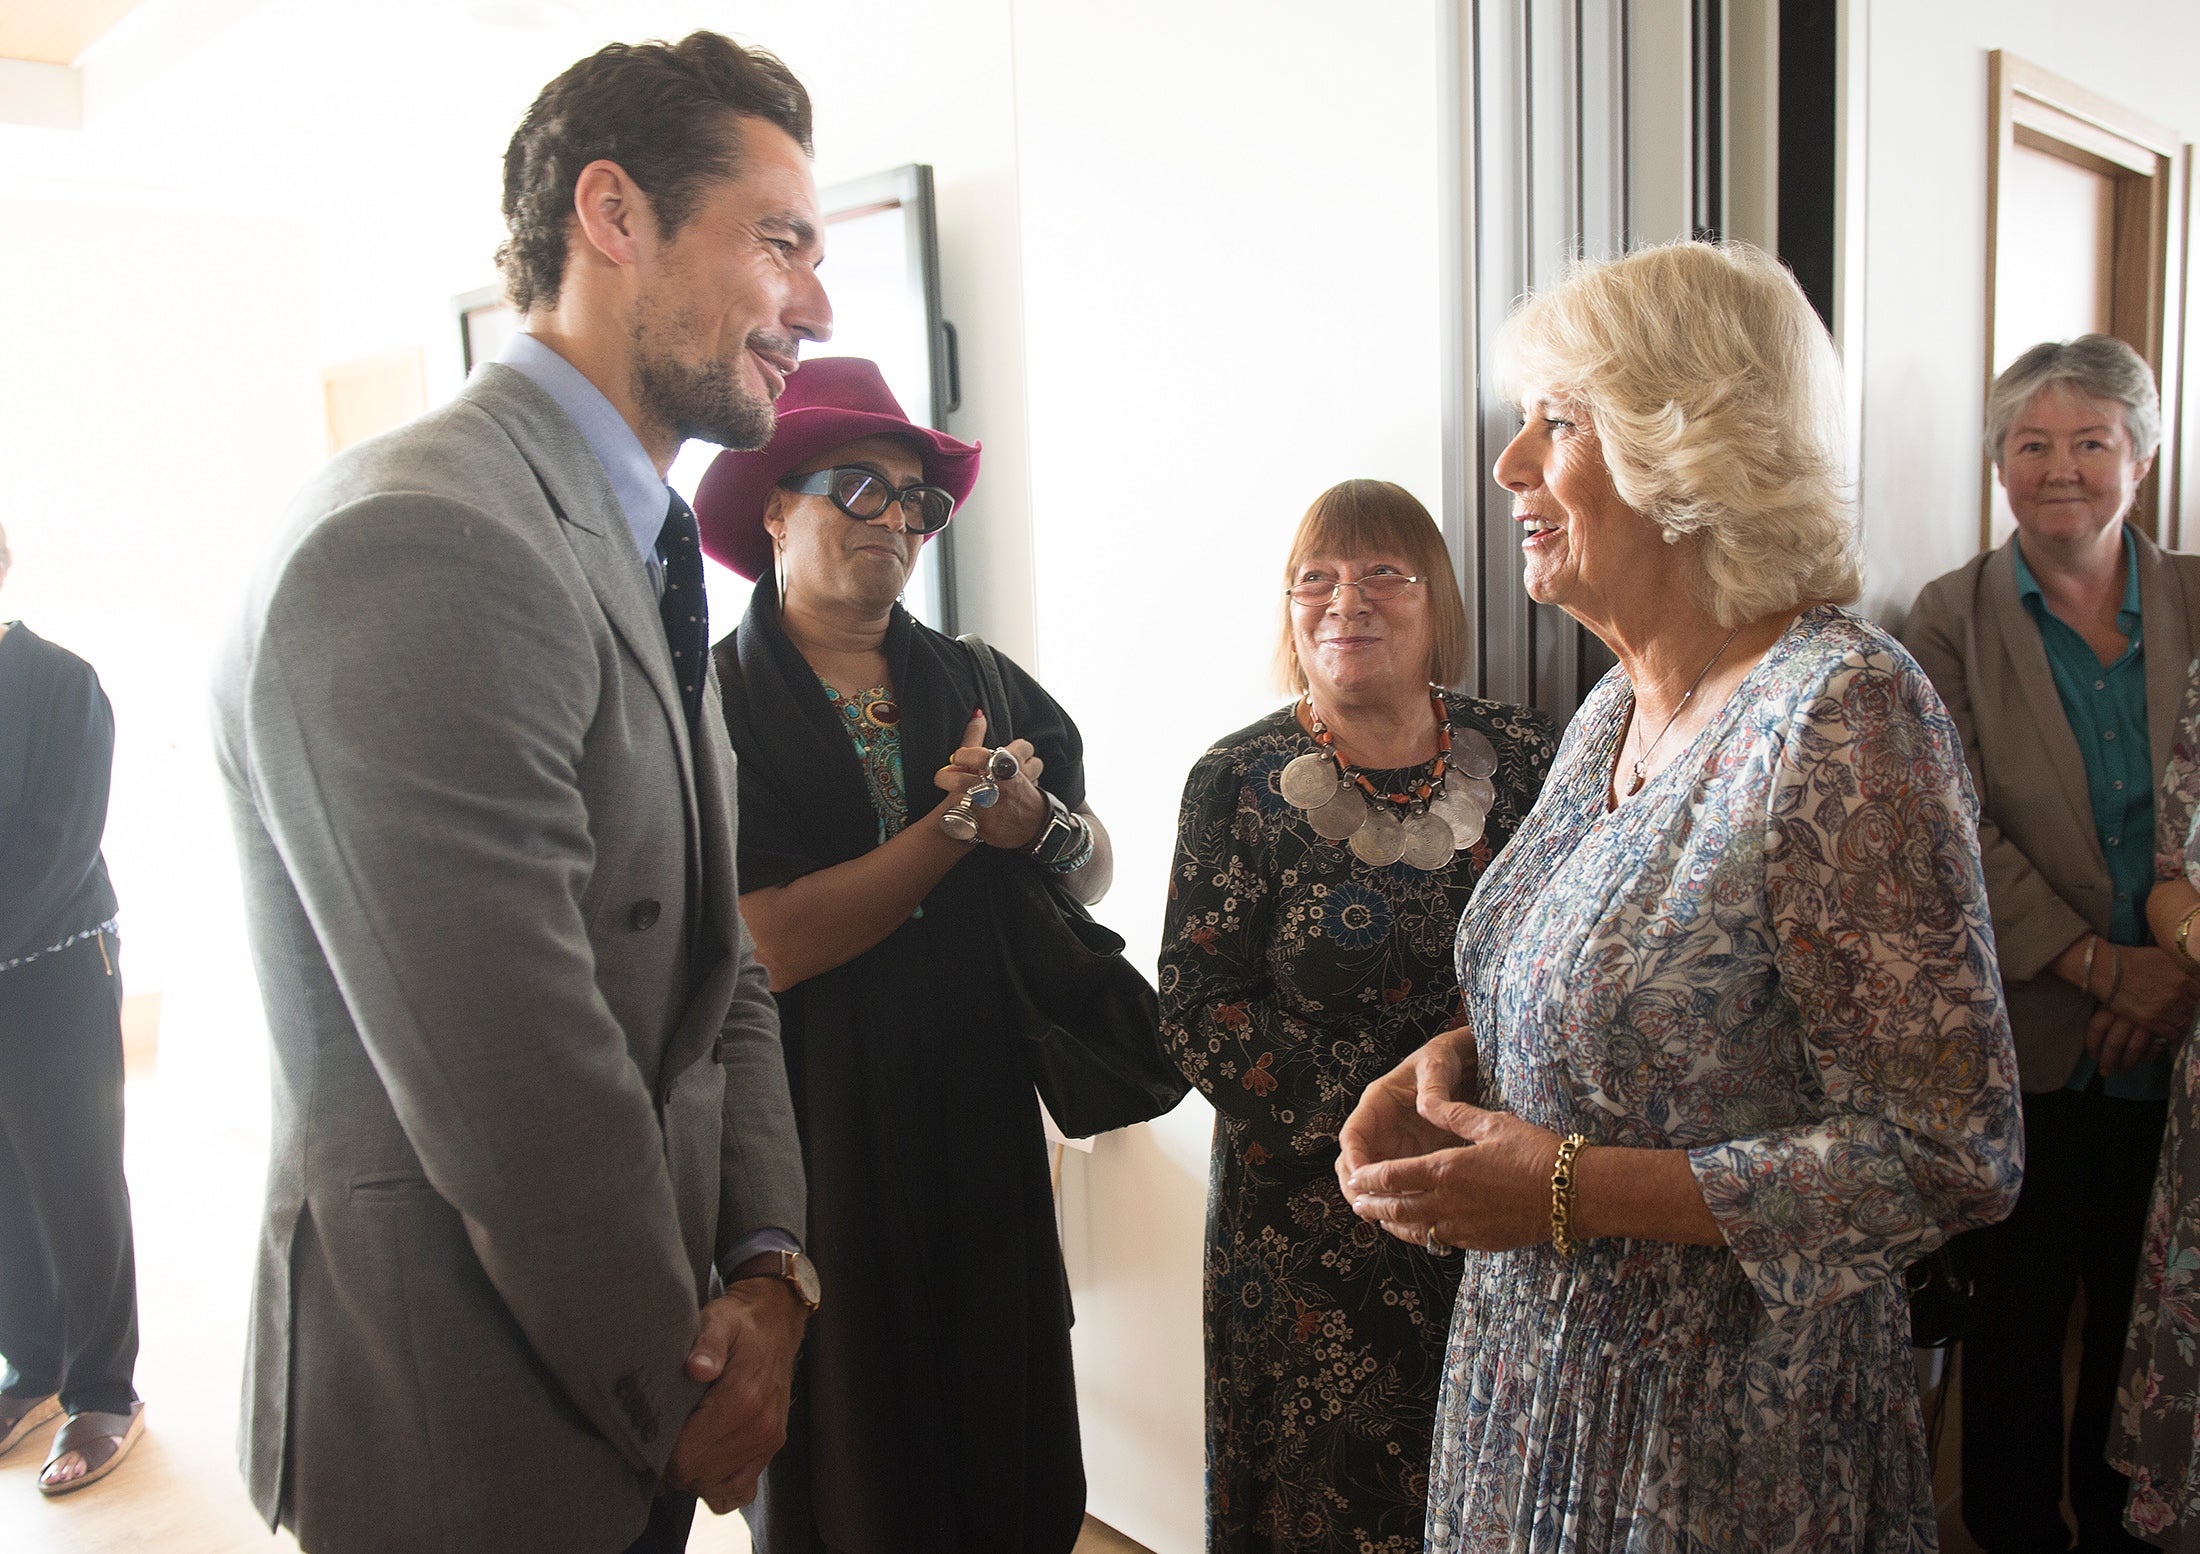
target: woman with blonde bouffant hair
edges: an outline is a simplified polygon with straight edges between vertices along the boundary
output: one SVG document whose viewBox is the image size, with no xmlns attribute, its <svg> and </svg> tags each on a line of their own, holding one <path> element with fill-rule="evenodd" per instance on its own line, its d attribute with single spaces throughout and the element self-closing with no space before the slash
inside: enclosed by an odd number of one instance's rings
<svg viewBox="0 0 2200 1554">
<path fill-rule="evenodd" d="M 1205 1277 L 1210 1550 L 1419 1551 L 1427 1453 L 1456 1266 L 1428 1248 L 1401 1246 L 1356 1219 L 1334 1193 L 1337 1129 L 1365 1086 L 1458 1017 L 1451 932 L 1479 876 L 1531 806 L 1555 747 L 1547 716 L 1449 691 L 1469 667 L 1466 612 L 1438 529 L 1414 496 L 1390 482 L 1353 479 L 1322 493 L 1296 529 L 1280 581 L 1284 615 L 1276 668 L 1293 701 L 1206 752 L 1187 781 L 1167 907 L 1160 985 L 1164 1043 L 1216 1109 Z"/>
<path fill-rule="evenodd" d="M 1513 498 L 1528 593 L 1595 631 L 1618 661 L 1578 710 L 1536 808 L 1478 885 L 1455 944 L 1466 1018 L 1372 1087 L 1342 1131 L 1339 1183 L 1357 1213 L 1408 1245 L 1465 1248 L 1430 1467 L 1427 1547 L 1434 1554 L 1710 1549 L 1789 1554 L 1933 1549 L 1936 1518 L 1912 1361 L 1904 1269 L 1953 1234 L 2007 1214 L 2023 1165 L 2015 1072 L 1960 735 L 1923 671 L 1892 637 L 1844 608 L 1860 588 L 1830 341 L 1790 274 L 1753 248 L 1690 242 L 1587 267 L 1521 306 L 1498 343 L 1524 423 L 1494 468 Z"/>
</svg>

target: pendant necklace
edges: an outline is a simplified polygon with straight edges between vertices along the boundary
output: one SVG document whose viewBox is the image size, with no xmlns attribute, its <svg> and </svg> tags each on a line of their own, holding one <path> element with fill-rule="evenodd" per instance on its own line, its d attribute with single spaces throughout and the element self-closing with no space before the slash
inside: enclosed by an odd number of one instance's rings
<svg viewBox="0 0 2200 1554">
<path fill-rule="evenodd" d="M 1495 748 L 1479 730 L 1463 730 L 1454 749 L 1454 736 L 1441 688 L 1431 685 L 1431 702 L 1438 721 L 1438 748 L 1427 777 L 1409 782 L 1405 793 L 1380 790 L 1365 774 L 1348 764 L 1308 694 L 1304 699 L 1310 734 L 1318 749 L 1295 758 L 1283 768 L 1278 786 L 1286 801 L 1306 814 L 1310 827 L 1327 840 L 1347 842 L 1356 856 L 1377 868 L 1401 861 L 1427 873 L 1449 866 L 1455 853 L 1480 839 L 1496 791 L 1490 780 L 1498 766 Z"/>
<path fill-rule="evenodd" d="M 1642 791 L 1647 779 L 1646 763 L 1689 703 L 1704 679 L 1738 635 L 1741 628 L 1737 626 L 1721 644 L 1692 681 L 1674 710 L 1651 743 L 1633 763 L 1633 780 L 1625 795 L 1630 798 Z"/>
</svg>

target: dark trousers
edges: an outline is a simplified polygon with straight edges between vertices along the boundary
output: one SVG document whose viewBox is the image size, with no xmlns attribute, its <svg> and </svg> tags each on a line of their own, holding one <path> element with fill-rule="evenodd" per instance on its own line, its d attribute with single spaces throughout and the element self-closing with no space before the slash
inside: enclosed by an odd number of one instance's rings
<svg viewBox="0 0 2200 1554">
<path fill-rule="evenodd" d="M 681 1554 L 687 1547 L 697 1502 L 695 1498 L 675 1491 L 663 1491 L 652 1503 L 649 1522 L 641 1535 L 629 1547 L 625 1554 Z"/>
<path fill-rule="evenodd" d="M 1987 1554 L 2060 1554 L 2073 1546 L 2059 1507 L 2067 1459 L 2070 1501 L 2079 1521 L 2077 1548 L 2087 1551 L 2147 1549 L 2121 1528 L 2128 1483 L 2104 1458 L 2149 1199 L 2166 1115 L 2166 1103 L 2121 1100 L 2097 1093 L 2061 1091 L 2023 1095 L 2027 1167 L 2018 1203 L 2007 1221 L 1959 1237 L 1954 1248 L 1976 1281 L 1977 1313 L 1961 1348 L 1963 1525 Z M 2071 1308 L 2081 1286 L 2086 1297 L 2081 1360 L 2067 1443 L 2064 1428 L 2063 1355 Z"/>
<path fill-rule="evenodd" d="M 136 1399 L 132 1379 L 138 1344 L 134 1247 L 129 1197 L 123 1171 L 123 1061 L 120 1014 L 122 992 L 116 939 L 107 935 L 0 973 L 0 1355 L 6 1359 L 0 1390 L 18 1397 L 58 1392 L 69 1411 L 125 1412 Z"/>
</svg>

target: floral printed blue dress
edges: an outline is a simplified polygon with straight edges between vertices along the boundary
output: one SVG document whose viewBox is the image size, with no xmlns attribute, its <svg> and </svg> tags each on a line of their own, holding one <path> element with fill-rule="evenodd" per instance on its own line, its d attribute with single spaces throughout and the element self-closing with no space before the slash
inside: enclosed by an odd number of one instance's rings
<svg viewBox="0 0 2200 1554">
<path fill-rule="evenodd" d="M 1914 660 L 1878 628 L 1835 608 L 1802 614 L 1682 756 L 1614 812 L 1606 796 L 1632 693 L 1617 670 L 1596 688 L 1569 729 L 1540 802 L 1477 888 L 1456 942 L 1488 1103 L 1593 1144 L 1684 1150 L 1727 1247 L 1599 1239 L 1564 1260 L 1548 1245 L 1467 1258 L 1448 1346 L 1431 1473 L 1428 1546 L 1432 1551 L 1929 1550 L 1937 1540 L 1900 1270 L 1955 1231 L 1999 1219 L 2015 1200 L 2022 1155 L 2016 1076 L 1975 837 L 1975 805 L 1955 728 Z"/>
</svg>

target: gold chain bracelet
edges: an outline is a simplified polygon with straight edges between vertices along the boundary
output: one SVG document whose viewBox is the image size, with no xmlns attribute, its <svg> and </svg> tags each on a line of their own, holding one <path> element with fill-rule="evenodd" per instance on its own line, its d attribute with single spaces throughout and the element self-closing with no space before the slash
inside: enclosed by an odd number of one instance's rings
<svg viewBox="0 0 2200 1554">
<path fill-rule="evenodd" d="M 1562 1256 L 1572 1257 L 1578 1249 L 1572 1234 L 1572 1221 L 1575 1182 L 1573 1173 L 1574 1159 L 1587 1142 L 1581 1134 L 1566 1136 L 1560 1147 L 1551 1178 L 1551 1230 L 1554 1249 Z"/>
<path fill-rule="evenodd" d="M 2178 957 L 2190 968 L 2200 963 L 2196 962 L 2188 947 L 2188 936 L 2195 917 L 2200 915 L 2200 905 L 2196 905 L 2185 913 L 2180 921 L 2174 937 L 2174 943 Z"/>
</svg>

